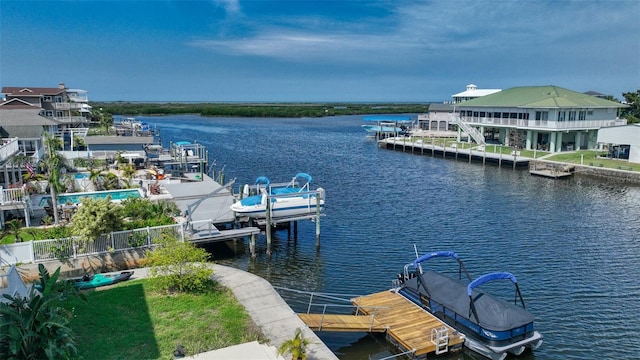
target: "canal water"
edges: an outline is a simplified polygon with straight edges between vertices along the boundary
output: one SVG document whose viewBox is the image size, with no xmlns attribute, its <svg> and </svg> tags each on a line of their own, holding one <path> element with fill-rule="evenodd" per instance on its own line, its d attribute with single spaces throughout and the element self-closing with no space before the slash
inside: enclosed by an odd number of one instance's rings
<svg viewBox="0 0 640 360">
<path fill-rule="evenodd" d="M 536 316 L 537 329 L 544 335 L 544 344 L 525 359 L 631 359 L 640 357 L 640 187 L 606 180 L 577 176 L 562 181 L 530 176 L 527 171 L 412 154 L 378 148 L 375 142 L 364 135 L 361 116 L 296 119 L 212 118 L 195 116 L 141 117 L 151 125 L 157 125 L 165 148 L 172 141 L 195 141 L 208 147 L 217 170 L 224 169 L 227 179 L 236 178 L 236 184 L 253 184 L 258 176 L 267 176 L 273 182 L 288 182 L 298 171 L 312 174 L 315 183 L 326 190 L 326 214 L 321 221 L 321 247 L 315 248 L 315 224 L 306 220 L 299 224 L 297 239 L 291 239 L 286 231 L 276 232 L 271 256 L 265 255 L 265 237 L 259 238 L 256 258 L 252 260 L 247 251 L 241 255 L 214 254 L 219 262 L 260 275 L 275 285 L 299 290 L 348 294 L 366 294 L 386 290 L 404 265 L 415 258 L 414 246 L 422 253 L 438 250 L 452 250 L 459 254 L 473 277 L 492 271 L 509 271 L 517 277 L 528 309 Z M 318 333 L 340 359 L 381 359 L 394 353 L 382 337 L 364 334 Z M 457 270 L 455 263 L 437 260 L 431 265 L 441 270 Z M 470 354 L 455 354 L 446 359 L 470 359 Z"/>
</svg>

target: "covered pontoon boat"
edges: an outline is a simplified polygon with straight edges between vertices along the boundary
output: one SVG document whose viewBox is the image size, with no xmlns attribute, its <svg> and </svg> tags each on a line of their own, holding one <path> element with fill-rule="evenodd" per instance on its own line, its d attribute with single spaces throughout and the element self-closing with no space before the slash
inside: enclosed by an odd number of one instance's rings
<svg viewBox="0 0 640 360">
<path fill-rule="evenodd" d="M 441 319 L 466 336 L 465 347 L 491 359 L 503 359 L 509 354 L 520 355 L 527 349 L 535 349 L 542 344 L 542 335 L 534 329 L 534 316 L 525 309 L 523 300 L 515 275 L 505 272 L 490 273 L 479 277 L 472 281 L 458 255 L 449 251 L 444 251 L 427 254 L 406 265 L 403 273 L 399 277 L 397 292 Z M 456 259 L 459 264 L 458 279 L 433 271 L 423 271 L 421 263 L 434 257 L 450 257 Z M 509 280 L 515 287 L 514 303 L 502 300 L 478 289 L 481 284 L 497 280 Z M 462 280 L 463 272 L 469 281 Z"/>
</svg>

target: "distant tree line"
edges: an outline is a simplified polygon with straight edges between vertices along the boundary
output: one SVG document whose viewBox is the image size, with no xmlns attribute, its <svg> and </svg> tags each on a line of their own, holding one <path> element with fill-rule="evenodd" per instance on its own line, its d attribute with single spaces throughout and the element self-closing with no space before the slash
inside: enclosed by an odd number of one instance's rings
<svg viewBox="0 0 640 360">
<path fill-rule="evenodd" d="M 120 102 L 92 102 L 91 106 L 95 109 L 100 108 L 103 113 L 125 115 L 163 115 L 196 114 L 203 116 L 263 117 L 290 117 L 294 118 L 305 117 L 315 117 L 345 115 L 382 114 L 423 113 L 428 112 L 429 104 L 319 104 L 311 103 L 307 104 L 269 103 L 260 104 L 252 103 L 240 104 L 218 103 L 154 103 Z"/>
</svg>

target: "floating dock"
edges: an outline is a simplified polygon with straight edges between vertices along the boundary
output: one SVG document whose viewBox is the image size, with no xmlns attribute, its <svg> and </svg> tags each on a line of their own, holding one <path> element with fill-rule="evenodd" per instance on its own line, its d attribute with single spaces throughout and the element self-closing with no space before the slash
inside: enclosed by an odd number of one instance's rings
<svg viewBox="0 0 640 360">
<path fill-rule="evenodd" d="M 538 161 L 531 161 L 529 167 L 529 171 L 531 175 L 539 176 L 544 177 L 556 179 L 566 178 L 572 176 L 575 170 L 575 167 L 562 164 L 557 164 L 548 162 Z"/>
<path fill-rule="evenodd" d="M 440 320 L 397 293 L 390 291 L 385 291 L 352 299 L 352 303 L 356 308 L 356 315 L 302 314 L 297 314 L 311 330 L 322 331 L 386 332 L 387 340 L 413 359 L 426 359 L 428 355 L 459 351 L 463 346 L 465 337 L 454 329 L 450 327 Z"/>
</svg>

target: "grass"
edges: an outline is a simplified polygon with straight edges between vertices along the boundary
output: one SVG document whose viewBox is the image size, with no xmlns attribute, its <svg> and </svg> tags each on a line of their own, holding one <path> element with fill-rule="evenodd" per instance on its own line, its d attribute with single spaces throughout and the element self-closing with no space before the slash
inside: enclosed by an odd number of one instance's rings
<svg viewBox="0 0 640 360">
<path fill-rule="evenodd" d="M 586 150 L 578 150 L 580 151 L 558 153 L 544 158 L 547 160 L 582 165 L 640 172 L 640 164 L 632 163 L 625 160 L 619 160 L 599 157 L 608 155 L 606 151 Z M 408 144 L 420 140 L 425 144 L 433 144 L 437 146 L 456 147 L 459 149 L 467 149 L 472 148 L 479 151 L 478 145 L 474 143 L 459 142 L 454 138 L 425 138 L 416 137 L 404 139 Z M 484 146 L 486 153 L 491 153 L 509 155 L 514 151 L 513 147 L 489 144 Z M 538 151 L 519 149 L 519 157 L 538 158 L 551 154 L 546 151 Z"/>
<path fill-rule="evenodd" d="M 87 292 L 87 304 L 75 299 L 68 303 L 69 309 L 73 309 L 74 315 L 71 326 L 75 334 L 81 358 L 86 359 L 173 359 L 173 352 L 180 344 L 184 349 L 186 356 L 255 340 L 263 342 L 265 338 L 241 305 L 237 301 L 230 290 L 218 284 L 213 284 L 207 291 L 197 294 L 163 294 L 155 290 L 151 279 L 141 279 L 121 283 L 109 289 L 93 290 Z"/>
</svg>

